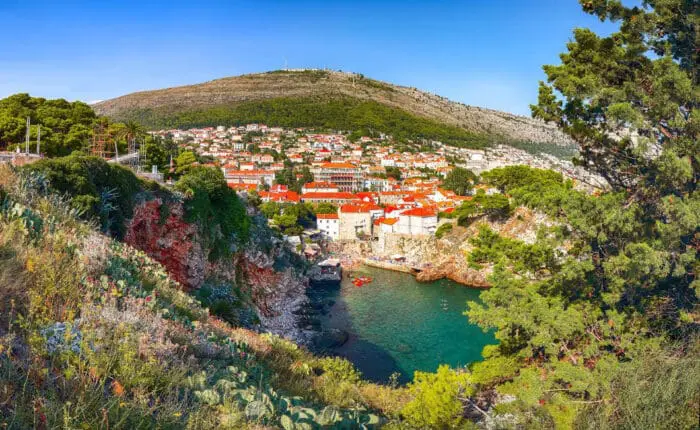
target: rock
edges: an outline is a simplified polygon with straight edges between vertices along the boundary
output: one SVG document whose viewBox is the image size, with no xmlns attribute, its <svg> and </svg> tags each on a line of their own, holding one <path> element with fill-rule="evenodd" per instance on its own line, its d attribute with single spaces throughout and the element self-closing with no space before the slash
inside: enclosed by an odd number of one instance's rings
<svg viewBox="0 0 700 430">
<path fill-rule="evenodd" d="M 332 349 L 337 348 L 343 345 L 348 341 L 349 337 L 349 333 L 343 330 L 337 329 L 329 329 L 321 332 L 314 338 L 313 342 L 315 347 L 320 350 L 328 350 Z"/>
</svg>

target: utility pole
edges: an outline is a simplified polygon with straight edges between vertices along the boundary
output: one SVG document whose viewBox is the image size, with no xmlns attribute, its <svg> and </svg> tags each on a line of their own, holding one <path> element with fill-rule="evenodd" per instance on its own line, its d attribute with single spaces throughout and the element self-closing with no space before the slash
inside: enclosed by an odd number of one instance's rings
<svg viewBox="0 0 700 430">
<path fill-rule="evenodd" d="M 37 144 L 37 156 L 40 156 L 40 148 L 41 130 L 41 125 L 38 126 Z"/>
<path fill-rule="evenodd" d="M 29 115 L 27 118 L 26 127 L 26 129 L 25 150 L 27 155 L 29 154 L 29 149 L 30 133 L 30 129 L 31 123 Z"/>
</svg>

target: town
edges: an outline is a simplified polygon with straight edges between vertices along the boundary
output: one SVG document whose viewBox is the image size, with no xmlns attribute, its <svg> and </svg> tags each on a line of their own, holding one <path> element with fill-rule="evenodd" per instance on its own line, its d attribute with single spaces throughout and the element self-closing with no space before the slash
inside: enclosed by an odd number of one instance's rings
<svg viewBox="0 0 700 430">
<path fill-rule="evenodd" d="M 180 153 L 191 152 L 206 164 L 220 168 L 229 186 L 241 195 L 250 196 L 275 209 L 267 214 L 271 224 L 281 227 L 291 222 L 282 216 L 283 205 L 306 203 L 315 208 L 316 228 L 305 229 L 329 241 L 376 240 L 381 244 L 388 235 L 430 236 L 436 233 L 442 215 L 451 213 L 480 189 L 488 195 L 497 191 L 479 183 L 463 196 L 443 187 L 443 181 L 455 167 L 466 169 L 477 174 L 495 168 L 513 165 L 521 165 L 554 170 L 573 180 L 577 186 L 593 191 L 605 187 L 602 180 L 567 161 L 547 154 L 534 155 L 506 144 L 482 149 L 457 148 L 433 142 L 416 145 L 395 142 L 392 137 L 382 134 L 371 137 L 339 132 L 323 133 L 301 128 L 269 127 L 263 124 L 248 124 L 236 127 L 214 127 L 162 130 L 150 133 L 159 138 L 172 140 L 178 145 Z M 285 229 L 288 241 L 299 244 L 298 229 Z"/>
</svg>

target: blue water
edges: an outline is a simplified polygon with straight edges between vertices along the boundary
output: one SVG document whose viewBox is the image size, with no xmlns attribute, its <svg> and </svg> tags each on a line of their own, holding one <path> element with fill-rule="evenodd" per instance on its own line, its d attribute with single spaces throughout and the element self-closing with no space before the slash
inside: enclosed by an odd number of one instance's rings
<svg viewBox="0 0 700 430">
<path fill-rule="evenodd" d="M 435 371 L 439 365 L 444 363 L 454 366 L 462 366 L 481 359 L 481 352 L 484 345 L 497 343 L 492 334 L 484 332 L 464 315 L 467 301 L 479 301 L 480 290 L 470 288 L 445 280 L 429 283 L 418 283 L 412 275 L 402 273 L 370 268 L 364 268 L 353 273 L 373 277 L 374 281 L 361 287 L 354 286 L 349 279 L 344 279 L 340 287 L 328 291 L 328 296 L 336 301 L 328 314 L 321 318 L 322 327 L 343 329 L 351 333 L 348 343 L 329 351 L 333 354 L 349 358 L 367 379 L 386 383 L 392 373 L 399 372 L 401 383 L 412 380 L 414 371 Z"/>
</svg>

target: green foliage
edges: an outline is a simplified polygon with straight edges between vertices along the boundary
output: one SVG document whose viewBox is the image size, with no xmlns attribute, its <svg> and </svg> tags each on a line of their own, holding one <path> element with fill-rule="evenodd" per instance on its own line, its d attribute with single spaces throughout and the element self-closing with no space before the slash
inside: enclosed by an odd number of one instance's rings
<svg viewBox="0 0 700 430">
<path fill-rule="evenodd" d="M 451 223 L 447 223 L 440 225 L 437 229 L 435 233 L 435 238 L 440 239 L 453 230 L 453 224 Z"/>
<path fill-rule="evenodd" d="M 97 117 L 91 107 L 81 102 L 68 102 L 62 99 L 49 100 L 31 97 L 27 94 L 16 94 L 0 101 L 0 148 L 5 148 L 14 144 L 24 144 L 26 128 L 26 118 L 31 117 L 31 135 L 30 152 L 36 152 L 37 125 L 41 125 L 41 152 L 50 157 L 68 155 L 74 151 L 85 149 L 92 134 L 92 126 L 96 123 Z"/>
<path fill-rule="evenodd" d="M 203 233 L 205 244 L 210 251 L 209 256 L 210 260 L 216 260 L 231 254 L 233 244 L 243 244 L 248 240 L 249 234 L 250 220 L 246 213 L 245 207 L 234 191 L 229 188 L 220 169 L 205 167 L 193 167 L 176 182 L 175 189 L 183 193 L 185 197 L 186 220 L 190 222 L 196 222 Z"/>
<path fill-rule="evenodd" d="M 461 196 L 465 196 L 469 194 L 477 180 L 477 176 L 472 172 L 466 169 L 458 167 L 455 167 L 445 178 L 442 185 L 443 188 L 450 190 Z"/>
<path fill-rule="evenodd" d="M 338 212 L 338 207 L 330 203 L 325 203 L 325 202 L 317 204 L 313 210 L 315 215 L 316 214 L 334 214 Z"/>
<path fill-rule="evenodd" d="M 586 12 L 620 23 L 619 30 L 606 37 L 600 37 L 588 29 L 576 29 L 559 66 L 549 65 L 544 67 L 549 82 L 540 84 L 539 103 L 532 106 L 533 116 L 558 123 L 581 147 L 581 162 L 601 175 L 617 190 L 637 189 L 641 192 L 657 195 L 676 189 L 691 190 L 697 181 L 699 142 L 697 138 L 700 95 L 697 90 L 697 33 L 698 17 L 694 3 L 683 0 L 670 0 L 649 3 L 648 8 L 622 6 L 622 2 L 610 0 L 581 1 Z M 692 165 L 695 172 L 684 177 L 679 184 L 674 184 L 660 173 L 676 160 L 684 160 Z M 639 137 L 635 142 L 630 135 L 639 132 Z M 662 152 L 662 157 L 654 157 L 654 151 Z"/>
<path fill-rule="evenodd" d="M 244 102 L 231 106 L 197 109 L 174 113 L 152 109 L 140 109 L 129 112 L 127 119 L 134 120 L 153 128 L 183 128 L 199 126 L 235 126 L 250 123 L 265 123 L 272 126 L 297 127 L 315 127 L 338 130 L 366 130 L 365 136 L 381 133 L 390 134 L 398 140 L 438 140 L 444 143 L 460 147 L 479 148 L 490 145 L 490 140 L 487 136 L 474 134 L 457 127 L 438 123 L 373 101 L 366 101 L 349 97 L 340 96 L 331 98 L 311 97 L 287 98 L 276 98 L 265 100 Z"/>
<path fill-rule="evenodd" d="M 460 207 L 453 212 L 454 216 L 458 218 L 459 225 L 468 225 L 472 219 L 483 216 L 487 216 L 491 218 L 505 218 L 509 216 L 511 211 L 511 206 L 508 198 L 501 194 L 493 194 L 487 195 L 484 191 L 479 189 L 472 199 L 464 201 Z"/>
<path fill-rule="evenodd" d="M 481 295 L 482 303 L 469 303 L 468 317 L 486 329 L 493 329 L 499 341 L 498 349 L 485 354 L 484 366 L 495 370 L 504 359 L 517 364 L 518 371 L 489 372 L 500 393 L 516 395 L 517 401 L 499 407 L 497 413 L 513 413 L 522 425 L 606 428 L 657 428 L 672 420 L 670 427 L 688 427 L 691 415 L 697 416 L 697 404 L 683 399 L 697 398 L 697 367 L 688 367 L 677 350 L 697 353 L 697 247 L 693 245 L 700 230 L 700 199 L 696 187 L 698 176 L 698 83 L 686 28 L 698 24 L 691 2 L 677 0 L 645 3 L 645 8 L 623 6 L 618 0 L 581 1 L 586 11 L 621 23 L 620 30 L 605 38 L 584 29 L 577 29 L 559 66 L 545 66 L 549 84 L 541 84 L 539 104 L 533 107 L 534 116 L 557 122 L 581 147 L 581 162 L 607 179 L 613 189 L 594 197 L 574 190 L 556 174 L 520 167 L 497 169 L 482 175 L 485 181 L 512 195 L 513 201 L 547 213 L 559 226 L 559 244 L 539 239 L 533 246 L 498 237 L 485 230 L 480 231 L 471 261 L 496 263 L 491 280 L 493 287 Z M 688 374 L 690 381 L 682 380 L 680 374 Z"/>
<path fill-rule="evenodd" d="M 169 155 L 166 146 L 159 137 L 155 139 L 149 136 L 146 141 L 144 147 L 145 161 L 149 168 L 153 165 L 158 166 L 159 170 L 163 171 L 169 162 Z"/>
<path fill-rule="evenodd" d="M 175 161 L 176 171 L 179 175 L 185 173 L 191 169 L 194 163 L 198 162 L 195 155 L 192 151 L 182 151 L 177 157 Z"/>
<path fill-rule="evenodd" d="M 386 176 L 388 178 L 393 178 L 397 180 L 401 180 L 401 170 L 397 167 L 389 166 L 385 168 Z"/>
<path fill-rule="evenodd" d="M 414 399 L 406 405 L 402 413 L 408 423 L 418 428 L 458 428 L 463 420 L 462 411 L 463 407 L 461 399 L 470 395 L 473 391 L 469 381 L 469 374 L 463 371 L 454 370 L 446 365 L 440 365 L 436 373 L 415 372 L 414 380 L 409 386 L 409 390 Z"/>
<path fill-rule="evenodd" d="M 27 172 L 34 172 L 43 175 L 49 183 L 52 189 L 71 198 L 72 205 L 81 211 L 85 219 L 98 219 L 103 231 L 112 233 L 117 237 L 123 237 L 125 230 L 125 221 L 131 218 L 137 194 L 143 189 L 143 183 L 128 169 L 115 164 L 110 164 L 99 158 L 75 155 L 52 159 L 45 159 L 29 165 L 24 168 Z"/>
<path fill-rule="evenodd" d="M 697 419 L 700 414 L 700 405 L 697 400 L 700 393 L 700 365 L 697 360 L 699 344 L 695 338 L 688 350 L 647 351 L 636 361 L 622 365 L 620 371 L 611 382 L 611 403 L 591 403 L 577 417 L 575 427 L 581 429 L 623 429 L 692 428 L 697 425 Z"/>
</svg>

